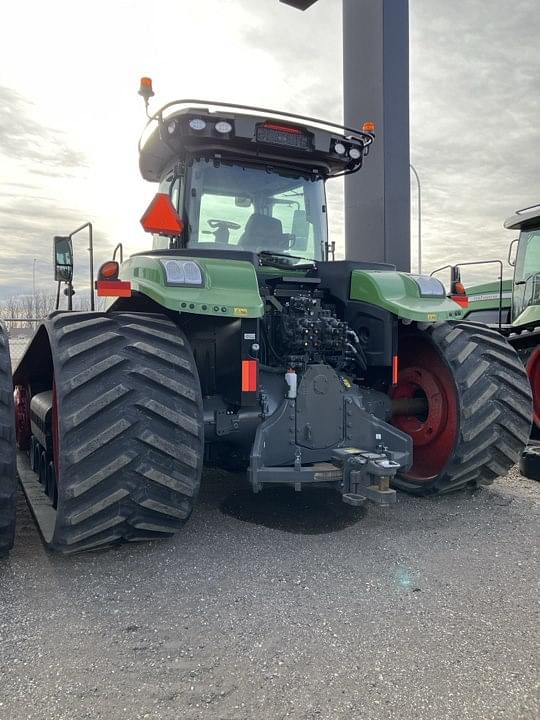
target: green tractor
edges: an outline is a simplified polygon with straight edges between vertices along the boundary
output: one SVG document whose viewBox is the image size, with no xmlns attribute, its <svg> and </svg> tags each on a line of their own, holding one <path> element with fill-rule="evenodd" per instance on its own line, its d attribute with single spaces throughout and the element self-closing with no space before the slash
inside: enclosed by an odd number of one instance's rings
<svg viewBox="0 0 540 720">
<path fill-rule="evenodd" d="M 522 473 L 528 477 L 540 479 L 540 314 L 540 204 L 519 210 L 504 222 L 506 229 L 519 230 L 520 235 L 509 244 L 508 263 L 515 268 L 513 279 L 502 280 L 502 260 L 486 261 L 480 264 L 499 264 L 499 280 L 465 287 L 461 283 L 460 268 L 464 265 L 474 265 L 478 263 L 465 263 L 451 268 L 451 296 L 463 307 L 465 320 L 486 323 L 500 332 L 516 350 L 527 370 L 533 397 L 533 424 L 531 442 L 522 456 L 520 463 Z"/>
<path fill-rule="evenodd" d="M 140 142 L 140 169 L 143 179 L 158 184 L 158 192 L 140 222 L 153 236 L 153 247 L 118 264 L 114 258 L 100 267 L 94 287 L 109 303 L 105 312 L 55 312 L 41 324 L 14 373 L 19 476 L 48 548 L 70 553 L 118 543 L 170 536 L 185 524 L 196 502 L 203 465 L 247 471 L 248 482 L 264 503 L 264 488 L 279 485 L 302 491 L 312 487 L 332 487 L 350 505 L 394 503 L 397 488 L 426 496 L 491 482 L 515 464 L 530 434 L 530 385 L 515 351 L 497 331 L 462 322 L 464 314 L 437 279 L 398 272 L 391 265 L 334 259 L 334 244 L 328 239 L 325 181 L 359 171 L 374 140 L 371 124 L 360 131 L 310 118 L 251 107 L 192 100 L 169 103 L 151 117 Z M 55 238 L 56 277 L 71 299 L 73 257 L 70 237 Z M 153 91 L 145 79 L 141 91 L 147 101 Z"/>
</svg>

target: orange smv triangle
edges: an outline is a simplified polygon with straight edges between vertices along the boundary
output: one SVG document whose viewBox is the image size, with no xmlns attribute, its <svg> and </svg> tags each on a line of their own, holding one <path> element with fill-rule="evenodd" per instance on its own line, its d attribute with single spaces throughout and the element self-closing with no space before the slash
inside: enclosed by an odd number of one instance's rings
<svg viewBox="0 0 540 720">
<path fill-rule="evenodd" d="M 148 232 L 172 236 L 176 236 L 182 233 L 184 226 L 182 220 L 176 211 L 167 193 L 157 193 L 143 215 L 140 221 L 144 230 Z"/>
</svg>

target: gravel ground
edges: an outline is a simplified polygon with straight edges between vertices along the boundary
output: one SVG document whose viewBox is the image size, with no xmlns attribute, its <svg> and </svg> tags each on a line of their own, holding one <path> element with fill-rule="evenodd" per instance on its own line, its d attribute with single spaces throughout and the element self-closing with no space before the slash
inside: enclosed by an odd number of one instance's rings
<svg viewBox="0 0 540 720">
<path fill-rule="evenodd" d="M 69 558 L 46 554 L 22 497 L 16 547 L 9 560 L 0 565 L 0 720 L 108 719 L 232 720 L 449 719 L 537 719 L 540 715 L 538 692 L 537 568 L 539 485 L 513 474 L 488 489 L 431 500 L 401 496 L 395 509 L 356 509 L 343 505 L 335 495 L 320 491 L 301 494 L 280 490 L 252 496 L 238 476 L 208 473 L 201 501 L 187 529 L 173 540 Z"/>
</svg>

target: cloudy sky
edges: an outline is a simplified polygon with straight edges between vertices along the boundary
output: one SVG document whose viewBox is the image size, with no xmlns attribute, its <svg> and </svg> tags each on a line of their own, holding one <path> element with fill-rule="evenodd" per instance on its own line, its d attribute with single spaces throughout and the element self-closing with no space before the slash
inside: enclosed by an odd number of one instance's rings
<svg viewBox="0 0 540 720">
<path fill-rule="evenodd" d="M 96 228 L 98 263 L 119 240 L 130 252 L 144 249 L 149 240 L 137 223 L 155 190 L 138 176 L 136 143 L 145 120 L 142 100 L 137 94 L 139 76 L 151 75 L 156 91 L 153 107 L 179 97 L 198 97 L 261 105 L 342 120 L 341 0 L 322 0 L 304 14 L 270 0 L 115 0 L 75 3 L 71 0 L 28 0 L 3 6 L 0 52 L 0 298 L 30 291 L 35 257 L 38 288 L 51 288 L 51 238 L 91 218 Z M 452 0 L 410 0 L 411 48 L 411 158 L 420 173 L 423 186 L 423 266 L 425 270 L 453 261 L 504 256 L 512 234 L 502 228 L 503 219 L 516 209 L 540 201 L 540 22 L 537 0 Z M 341 185 L 331 188 L 331 227 L 340 247 L 342 243 Z M 77 248 L 82 272 L 86 245 L 82 237 Z M 369 165 L 363 171 L 369 183 Z M 413 214 L 416 197 L 412 187 Z"/>
</svg>

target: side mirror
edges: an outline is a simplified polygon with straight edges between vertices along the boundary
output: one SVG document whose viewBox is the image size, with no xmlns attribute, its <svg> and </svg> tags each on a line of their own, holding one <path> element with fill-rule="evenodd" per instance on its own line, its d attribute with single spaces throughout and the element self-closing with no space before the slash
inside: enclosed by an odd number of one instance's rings
<svg viewBox="0 0 540 720">
<path fill-rule="evenodd" d="M 514 268 L 515 264 L 517 252 L 514 252 L 514 248 L 517 243 L 518 243 L 519 239 L 520 238 L 516 238 L 510 243 L 508 253 L 508 264 Z"/>
<path fill-rule="evenodd" d="M 55 236 L 53 242 L 53 251 L 54 275 L 55 281 L 71 282 L 73 278 L 73 250 L 71 237 Z"/>
</svg>

